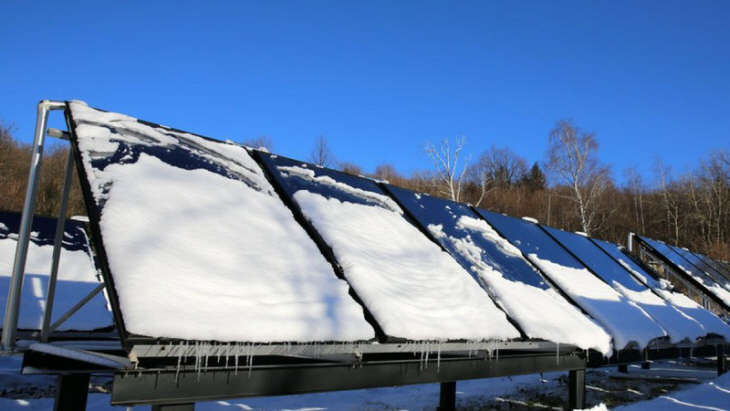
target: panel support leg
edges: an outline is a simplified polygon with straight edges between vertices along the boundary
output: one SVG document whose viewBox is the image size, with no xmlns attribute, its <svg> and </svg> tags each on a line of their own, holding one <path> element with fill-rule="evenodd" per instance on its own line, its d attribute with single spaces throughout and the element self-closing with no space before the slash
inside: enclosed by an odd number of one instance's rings
<svg viewBox="0 0 730 411">
<path fill-rule="evenodd" d="M 5 315 L 1 342 L 3 351 L 13 351 L 15 347 L 21 293 L 31 232 L 37 188 L 39 179 L 49 111 L 65 109 L 65 103 L 44 100 L 39 103 L 37 109 L 37 117 L 29 177 L 22 213 L 12 274 L 8 291 Z"/>
<path fill-rule="evenodd" d="M 59 376 L 58 386 L 54 406 L 54 411 L 85 411 L 88 397 L 90 374 L 77 374 L 75 375 L 65 375 Z"/>
<path fill-rule="evenodd" d="M 585 408 L 586 398 L 585 369 L 578 370 L 573 370 L 569 371 L 569 397 L 568 410 L 582 409 Z"/>
<path fill-rule="evenodd" d="M 724 374 L 727 370 L 727 359 L 724 352 L 724 345 L 718 345 L 717 348 L 717 368 L 718 376 Z"/>
<path fill-rule="evenodd" d="M 621 364 L 619 365 L 618 366 L 618 372 L 623 373 L 628 373 L 628 365 L 626 364 Z"/>
<path fill-rule="evenodd" d="M 440 401 L 438 409 L 440 411 L 454 411 L 456 402 L 456 381 L 452 381 L 450 382 L 442 382 L 440 385 Z"/>
<path fill-rule="evenodd" d="M 188 403 L 184 404 L 167 404 L 153 405 L 150 411 L 194 411 L 195 403 Z"/>
</svg>

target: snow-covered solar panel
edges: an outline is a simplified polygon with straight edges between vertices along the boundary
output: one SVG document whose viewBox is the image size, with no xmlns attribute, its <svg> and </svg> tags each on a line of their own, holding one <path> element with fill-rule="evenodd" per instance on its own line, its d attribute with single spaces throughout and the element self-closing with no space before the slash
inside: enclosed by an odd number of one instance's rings
<svg viewBox="0 0 730 411">
<path fill-rule="evenodd" d="M 213 140 L 140 121 L 124 115 L 99 111 L 80 103 L 69 103 L 69 121 L 92 225 L 100 235 L 98 245 L 103 255 L 107 278 L 112 284 L 124 330 L 132 337 L 239 342 L 285 342 L 360 341 L 374 338 L 374 330 L 365 319 L 362 307 L 350 296 L 347 282 L 337 278 L 333 268 L 278 196 L 260 168 L 243 147 Z"/>
<path fill-rule="evenodd" d="M 412 340 L 504 340 L 520 337 L 519 333 L 476 281 L 451 257 L 430 240 L 403 214 L 403 210 L 374 181 L 280 157 L 259 153 L 262 162 L 280 185 L 286 196 L 300 208 L 301 212 L 331 249 L 346 278 L 387 336 Z"/>
<path fill-rule="evenodd" d="M 693 279 L 698 283 L 705 288 L 707 292 L 713 295 L 725 304 L 725 306 L 730 306 L 730 292 L 706 274 L 695 267 L 670 247 L 666 243 L 642 236 L 636 236 L 639 240 L 653 249 L 656 253 L 660 254 L 682 272 Z"/>
<path fill-rule="evenodd" d="M 728 261 L 718 260 L 714 260 L 723 267 L 730 273 L 730 263 L 726 262 Z"/>
<path fill-rule="evenodd" d="M 592 271 L 599 277 L 619 291 L 624 297 L 641 308 L 655 320 L 667 332 L 671 342 L 675 343 L 685 340 L 693 341 L 708 334 L 699 322 L 680 311 L 631 275 L 632 274 L 604 252 L 589 239 L 584 236 L 550 227 L 542 227 L 579 259 Z"/>
<path fill-rule="evenodd" d="M 100 279 L 90 249 L 83 221 L 67 220 L 65 224 L 52 319 L 53 323 L 99 285 Z M 50 274 L 57 219 L 37 216 L 33 218 L 19 313 L 18 328 L 28 330 L 41 330 Z M 0 212 L 0 324 L 4 319 L 4 312 L 14 261 L 21 218 L 20 213 L 8 212 Z M 60 325 L 57 331 L 90 331 L 112 326 L 112 317 L 103 294 L 99 293 L 84 306 Z"/>
<path fill-rule="evenodd" d="M 726 289 L 730 291 L 730 281 L 718 272 L 712 267 L 693 253 L 686 249 L 669 245 L 668 246 L 692 265 L 706 274 Z"/>
<path fill-rule="evenodd" d="M 610 332 L 614 339 L 614 346 L 618 349 L 623 349 L 633 342 L 642 348 L 647 346 L 653 339 L 666 336 L 666 332 L 642 310 L 624 297 L 613 288 L 598 278 L 556 242 L 535 223 L 480 209 L 476 209 L 487 222 L 519 249 L 534 264 L 539 268 L 579 305 Z"/>
<path fill-rule="evenodd" d="M 672 286 L 668 281 L 659 279 L 652 273 L 646 271 L 642 266 L 638 264 L 617 245 L 609 242 L 592 238 L 591 241 L 602 249 L 637 278 L 661 296 L 679 310 L 698 321 L 707 334 L 711 333 L 730 338 L 730 326 L 717 316 L 694 301 L 685 295 L 672 290 Z"/>
<path fill-rule="evenodd" d="M 730 280 L 730 270 L 729 270 L 716 260 L 706 255 L 695 252 L 692 252 L 695 256 L 699 258 L 705 263 L 712 267 L 715 271 L 722 275 L 725 279 Z"/>
<path fill-rule="evenodd" d="M 599 326 L 552 288 L 535 268 L 525 260 L 519 250 L 500 236 L 477 214 L 467 205 L 392 186 L 386 187 L 399 202 L 464 268 L 472 273 L 495 300 L 522 329 L 531 338 L 538 338 L 565 344 L 571 344 L 586 349 L 591 348 L 607 354 L 611 348 L 611 337 Z"/>
</svg>

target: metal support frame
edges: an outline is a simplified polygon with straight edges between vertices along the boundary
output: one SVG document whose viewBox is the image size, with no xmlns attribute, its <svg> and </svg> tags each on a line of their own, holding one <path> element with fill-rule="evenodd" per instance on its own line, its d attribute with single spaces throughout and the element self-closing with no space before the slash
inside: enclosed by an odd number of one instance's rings
<svg viewBox="0 0 730 411">
<path fill-rule="evenodd" d="M 64 110 L 66 106 L 65 102 L 44 100 L 38 103 L 37 118 L 28 184 L 22 212 L 21 221 L 10 286 L 8 295 L 1 344 L 4 351 L 14 350 L 16 340 L 20 301 L 21 296 L 36 200 L 38 183 L 40 178 L 45 137 L 49 136 L 65 140 L 69 140 L 69 133 L 47 127 L 49 112 L 56 110 Z M 56 322 L 51 323 L 56 290 L 69 196 L 73 179 L 74 161 L 72 150 L 69 151 L 66 161 L 64 180 L 56 228 L 45 308 L 40 332 L 38 336 L 41 342 L 47 342 L 51 334 L 71 316 L 81 308 L 104 288 L 104 283 L 100 284 L 77 304 L 65 313 Z"/>
<path fill-rule="evenodd" d="M 64 181 L 58 219 L 57 220 L 56 230 L 52 258 L 52 263 L 47 292 L 47 297 L 41 330 L 41 342 L 47 342 L 49 334 L 57 327 L 51 328 L 51 320 L 55 295 L 58 274 L 58 270 L 60 263 L 60 253 L 62 248 L 63 236 L 65 228 L 66 217 L 68 202 L 72 179 L 72 174 L 74 165 L 73 152 L 69 150 L 66 161 Z"/>
<path fill-rule="evenodd" d="M 586 404 L 586 396 L 585 369 L 569 370 L 569 397 L 568 408 L 569 410 L 584 409 Z"/>
<path fill-rule="evenodd" d="M 627 248 L 629 252 L 633 253 L 633 243 L 634 235 L 636 235 L 632 232 L 630 232 L 628 233 L 627 244 Z"/>
<path fill-rule="evenodd" d="M 152 406 L 151 411 L 194 411 L 195 405 L 194 403 L 187 403 L 185 404 L 160 404 Z"/>
<path fill-rule="evenodd" d="M 88 397 L 88 391 L 90 379 L 90 374 L 72 374 L 59 376 L 58 386 L 54 406 L 54 411 L 85 411 Z"/>
<path fill-rule="evenodd" d="M 37 106 L 37 117 L 28 183 L 22 214 L 17 246 L 6 306 L 1 343 L 3 350 L 9 351 L 15 348 L 20 299 L 26 263 L 37 190 L 41 166 L 47 126 L 48 115 L 50 111 L 66 109 L 65 103 L 56 101 L 42 100 Z"/>
<path fill-rule="evenodd" d="M 402 385 L 452 381 L 557 371 L 585 370 L 584 355 L 545 353 L 531 353 L 496 358 L 489 360 L 468 357 L 431 359 L 426 361 L 412 360 L 402 360 L 367 362 L 357 365 L 349 363 L 334 363 L 241 367 L 205 371 L 197 367 L 178 370 L 174 367 L 166 369 L 141 369 L 115 374 L 112 395 L 112 405 L 167 404 L 182 404 L 191 402 L 271 395 L 297 394 Z"/>
<path fill-rule="evenodd" d="M 440 398 L 439 405 L 437 409 L 439 411 L 454 411 L 456 408 L 456 381 L 450 381 L 446 382 L 442 382 L 440 385 Z"/>
<path fill-rule="evenodd" d="M 64 322 L 71 316 L 79 310 L 87 303 L 105 288 L 105 283 L 100 283 L 88 294 L 83 298 L 75 305 L 59 318 L 58 320 L 48 327 L 46 337 L 46 341 L 49 334 L 57 329 Z M 43 334 L 41 334 L 41 338 L 43 338 Z"/>
</svg>

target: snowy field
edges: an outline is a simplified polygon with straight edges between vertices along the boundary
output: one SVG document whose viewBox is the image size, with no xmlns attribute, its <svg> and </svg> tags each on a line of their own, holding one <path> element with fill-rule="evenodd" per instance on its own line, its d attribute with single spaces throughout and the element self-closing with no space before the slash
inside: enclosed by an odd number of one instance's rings
<svg viewBox="0 0 730 411">
<path fill-rule="evenodd" d="M 652 363 L 652 370 L 642 370 L 638 365 L 630 366 L 628 374 L 618 373 L 615 367 L 587 371 L 587 395 L 589 408 L 604 405 L 609 409 L 632 410 L 687 410 L 698 409 L 721 410 L 730 409 L 730 373 L 716 379 L 715 362 L 698 360 L 690 362 L 666 361 Z M 254 398 L 197 403 L 195 409 L 199 411 L 274 410 L 434 410 L 439 402 L 439 384 L 413 385 L 412 386 L 287 396 Z M 568 399 L 567 373 L 552 373 L 466 381 L 457 383 L 457 409 L 464 410 L 553 409 L 561 411 Z M 46 376 L 19 376 L 21 357 L 17 356 L 0 357 L 0 411 L 53 410 L 54 378 Z M 125 407 L 111 407 L 109 391 L 111 387 L 108 379 L 97 377 L 91 381 L 87 410 L 125 410 Z M 148 406 L 131 407 L 133 411 L 150 410 Z"/>
</svg>

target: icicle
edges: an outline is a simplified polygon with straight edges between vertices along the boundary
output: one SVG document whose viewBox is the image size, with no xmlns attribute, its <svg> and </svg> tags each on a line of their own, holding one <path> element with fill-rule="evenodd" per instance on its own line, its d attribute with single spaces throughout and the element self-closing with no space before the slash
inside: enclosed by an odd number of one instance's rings
<svg viewBox="0 0 730 411">
<path fill-rule="evenodd" d="M 176 386 L 179 380 L 179 375 L 180 371 L 181 363 L 183 352 L 179 352 L 178 355 L 177 365 L 175 378 Z"/>
<path fill-rule="evenodd" d="M 209 357 L 211 353 L 212 348 L 213 348 L 211 344 L 207 343 L 205 345 L 205 350 L 204 355 L 205 353 L 204 368 L 204 372 L 208 373 L 207 372 Z"/>
<path fill-rule="evenodd" d="M 430 354 L 431 350 L 431 343 L 427 341 L 426 342 L 426 361 L 424 362 L 426 366 L 426 369 L 428 369 L 428 354 Z"/>
<path fill-rule="evenodd" d="M 239 354 L 238 356 L 239 348 L 239 343 L 236 343 L 235 347 L 234 360 L 234 375 L 237 375 L 238 371 L 238 365 L 239 359 L 238 361 Z"/>
<path fill-rule="evenodd" d="M 253 361 L 254 353 L 254 348 L 253 344 L 250 345 L 249 358 L 247 359 L 248 365 L 248 378 L 250 379 L 251 377 Z"/>
</svg>

